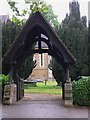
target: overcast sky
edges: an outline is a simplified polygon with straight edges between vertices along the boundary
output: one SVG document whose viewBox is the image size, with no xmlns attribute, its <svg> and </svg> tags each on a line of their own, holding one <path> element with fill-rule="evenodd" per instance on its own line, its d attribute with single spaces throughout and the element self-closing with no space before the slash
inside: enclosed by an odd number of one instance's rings
<svg viewBox="0 0 90 120">
<path fill-rule="evenodd" d="M 73 0 L 44 0 L 47 4 L 51 4 L 54 12 L 58 17 L 59 22 L 61 22 L 65 17 L 66 13 L 69 13 L 69 2 Z M 5 14 L 9 14 L 9 15 L 11 19 L 12 13 L 12 11 L 11 11 L 7 2 L 7 0 L 0 0 L 0 15 Z M 80 4 L 81 17 L 83 15 L 84 16 L 85 14 L 88 18 L 88 4 L 89 0 L 78 0 L 78 1 Z M 20 9 L 22 8 L 23 10 L 24 6 L 24 0 L 14 0 L 19 3 L 17 4 Z"/>
<path fill-rule="evenodd" d="M 89 0 L 88 7 L 88 18 L 90 21 L 90 2 Z"/>
</svg>

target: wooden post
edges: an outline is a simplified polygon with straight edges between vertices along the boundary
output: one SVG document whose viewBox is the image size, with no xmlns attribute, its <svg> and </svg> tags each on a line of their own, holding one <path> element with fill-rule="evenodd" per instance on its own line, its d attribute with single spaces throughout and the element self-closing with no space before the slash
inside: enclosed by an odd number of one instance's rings
<svg viewBox="0 0 90 120">
<path fill-rule="evenodd" d="M 65 95 L 64 88 L 64 84 L 65 84 L 63 80 L 62 85 L 62 99 L 65 100 Z"/>
<path fill-rule="evenodd" d="M 64 71 L 64 81 L 62 83 L 62 99 L 65 100 L 65 83 L 68 82 L 69 82 L 69 67 L 70 66 L 66 65 L 63 67 Z"/>
<path fill-rule="evenodd" d="M 69 66 L 67 65 L 65 69 L 66 79 L 66 83 L 70 83 L 69 76 Z"/>
<path fill-rule="evenodd" d="M 14 82 L 17 86 L 17 102 L 20 98 L 19 99 L 20 96 L 20 92 L 19 94 L 20 90 L 20 85 L 19 78 L 16 72 L 17 71 L 13 71 L 13 76 L 12 77 L 14 81 Z"/>
</svg>

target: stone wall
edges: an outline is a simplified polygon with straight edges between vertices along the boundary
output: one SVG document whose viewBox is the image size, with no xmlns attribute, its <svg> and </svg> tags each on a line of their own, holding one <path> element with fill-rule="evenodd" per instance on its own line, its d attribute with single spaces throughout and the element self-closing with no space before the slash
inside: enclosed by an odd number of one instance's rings
<svg viewBox="0 0 90 120">
<path fill-rule="evenodd" d="M 65 106 L 72 106 L 73 105 L 73 101 L 72 90 L 72 83 L 71 82 L 69 83 L 65 83 Z"/>
<path fill-rule="evenodd" d="M 17 94 L 17 88 L 16 84 L 12 84 L 8 85 L 5 85 L 4 90 L 3 104 L 9 104 L 7 105 L 15 103 L 17 99 L 16 96 L 17 96 L 16 92 Z"/>
</svg>

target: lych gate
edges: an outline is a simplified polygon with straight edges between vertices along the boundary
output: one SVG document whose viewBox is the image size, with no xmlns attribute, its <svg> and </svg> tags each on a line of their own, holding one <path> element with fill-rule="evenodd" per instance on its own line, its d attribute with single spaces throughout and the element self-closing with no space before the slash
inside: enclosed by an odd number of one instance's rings
<svg viewBox="0 0 90 120">
<path fill-rule="evenodd" d="M 20 79 L 18 75 L 17 76 L 17 71 L 22 64 L 28 56 L 30 56 L 34 53 L 47 53 L 52 56 L 57 60 L 57 62 L 61 64 L 64 70 L 65 75 L 64 73 L 63 90 L 63 100 L 64 98 L 64 84 L 65 82 L 69 82 L 69 65 L 75 63 L 75 60 L 71 53 L 69 52 L 63 43 L 57 36 L 52 29 L 49 23 L 45 20 L 43 16 L 40 12 L 36 12 L 31 15 L 24 26 L 21 32 L 14 43 L 12 45 L 10 49 L 4 57 L 3 59 L 3 63 L 4 73 L 7 74 L 11 71 L 12 71 L 12 78 L 16 84 L 17 86 L 17 100 L 21 99 L 23 96 L 23 90 L 21 90 L 20 83 Z M 46 43 L 48 47 L 48 49 L 42 49 L 42 45 L 41 43 L 42 41 Z M 34 45 L 37 41 L 38 45 L 38 49 L 33 49 Z M 47 36 L 47 40 L 46 38 Z"/>
</svg>

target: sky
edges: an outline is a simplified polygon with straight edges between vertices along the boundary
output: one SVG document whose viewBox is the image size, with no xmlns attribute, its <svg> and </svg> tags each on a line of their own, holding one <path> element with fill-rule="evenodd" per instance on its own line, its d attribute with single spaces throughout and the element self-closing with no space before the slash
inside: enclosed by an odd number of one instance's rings
<svg viewBox="0 0 90 120">
<path fill-rule="evenodd" d="M 88 20 L 90 20 L 90 2 L 89 0 L 88 7 Z"/>
<path fill-rule="evenodd" d="M 69 2 L 73 1 L 71 0 L 44 0 L 46 3 L 52 5 L 52 6 L 54 12 L 58 17 L 58 21 L 61 22 L 65 17 L 67 12 L 68 14 L 69 12 Z M 9 14 L 9 15 L 11 19 L 12 13 L 12 11 L 11 11 L 7 2 L 7 0 L 0 0 L 0 15 L 4 15 L 2 14 L 6 15 L 4 14 Z M 80 4 L 80 8 L 81 16 L 85 16 L 83 15 L 87 16 L 88 19 L 88 4 L 89 0 L 78 0 L 78 1 Z M 19 3 L 16 5 L 20 8 L 18 9 L 23 9 L 25 7 L 24 4 L 24 0 L 13 0 Z"/>
</svg>

